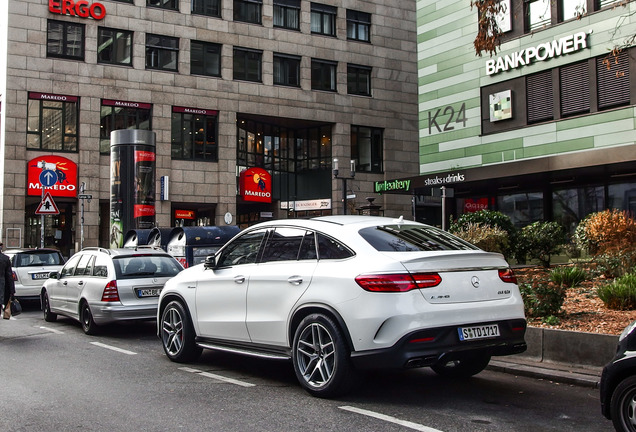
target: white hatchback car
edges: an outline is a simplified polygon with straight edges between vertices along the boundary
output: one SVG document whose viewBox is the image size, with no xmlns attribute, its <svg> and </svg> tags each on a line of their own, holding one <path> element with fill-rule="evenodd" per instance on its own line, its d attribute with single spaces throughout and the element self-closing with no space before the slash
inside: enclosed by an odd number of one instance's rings
<svg viewBox="0 0 636 432">
<path fill-rule="evenodd" d="M 4 252 L 11 260 L 13 275 L 15 286 L 15 297 L 21 300 L 38 300 L 43 282 L 49 277 L 50 273 L 61 269 L 64 263 L 64 259 L 62 255 L 58 250 L 42 248 L 44 249 L 9 249 Z"/>
<path fill-rule="evenodd" d="M 299 382 L 312 395 L 329 398 L 350 389 L 354 368 L 401 368 L 429 366 L 439 374 L 451 376 L 471 376 L 483 370 L 492 356 L 524 352 L 526 323 L 522 299 L 513 273 L 501 255 L 485 252 L 462 240 L 434 227 L 401 219 L 365 216 L 329 216 L 306 220 L 288 219 L 257 224 L 241 232 L 202 264 L 187 269 L 166 283 L 159 300 L 158 333 L 168 358 L 178 362 L 193 361 L 205 348 L 270 358 L 291 359 Z"/>
<path fill-rule="evenodd" d="M 58 314 L 78 320 L 86 334 L 97 334 L 100 325 L 122 321 L 155 319 L 159 295 L 166 281 L 184 269 L 176 259 L 159 248 L 139 246 L 135 248 L 109 249 L 88 247 L 73 255 L 59 272 L 52 273 L 50 278 L 45 281 L 40 294 L 45 321 L 55 321 Z"/>
</svg>

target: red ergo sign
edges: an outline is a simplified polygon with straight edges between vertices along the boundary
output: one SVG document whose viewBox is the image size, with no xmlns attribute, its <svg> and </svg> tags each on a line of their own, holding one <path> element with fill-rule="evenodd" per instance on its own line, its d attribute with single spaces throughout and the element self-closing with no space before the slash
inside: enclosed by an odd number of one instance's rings
<svg viewBox="0 0 636 432">
<path fill-rule="evenodd" d="M 104 5 L 97 2 L 90 4 L 85 0 L 80 0 L 75 2 L 72 0 L 49 0 L 49 11 L 56 14 L 76 16 L 84 18 L 90 17 L 96 20 L 102 20 L 106 15 L 106 10 Z"/>
</svg>

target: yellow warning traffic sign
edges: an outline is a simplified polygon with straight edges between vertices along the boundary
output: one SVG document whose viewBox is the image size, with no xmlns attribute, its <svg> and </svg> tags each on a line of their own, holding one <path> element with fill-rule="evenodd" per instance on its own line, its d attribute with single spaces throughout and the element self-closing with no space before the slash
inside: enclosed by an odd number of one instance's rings
<svg viewBox="0 0 636 432">
<path fill-rule="evenodd" d="M 43 215 L 56 215 L 60 213 L 58 208 L 55 203 L 50 193 L 46 192 L 40 204 L 36 210 L 34 214 Z"/>
</svg>

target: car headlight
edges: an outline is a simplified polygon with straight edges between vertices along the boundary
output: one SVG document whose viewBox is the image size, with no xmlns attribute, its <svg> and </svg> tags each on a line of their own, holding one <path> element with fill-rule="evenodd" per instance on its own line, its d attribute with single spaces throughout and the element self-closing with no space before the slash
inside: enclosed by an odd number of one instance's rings
<svg viewBox="0 0 636 432">
<path fill-rule="evenodd" d="M 624 329 L 619 337 L 619 342 L 626 338 L 636 327 L 636 321 L 634 321 L 631 323 Z"/>
</svg>

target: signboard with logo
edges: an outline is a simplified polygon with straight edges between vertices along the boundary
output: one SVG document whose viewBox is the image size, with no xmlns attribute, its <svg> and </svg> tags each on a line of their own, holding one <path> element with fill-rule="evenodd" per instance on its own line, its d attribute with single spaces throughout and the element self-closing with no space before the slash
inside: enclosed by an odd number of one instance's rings
<svg viewBox="0 0 636 432">
<path fill-rule="evenodd" d="M 265 169 L 253 167 L 242 171 L 240 175 L 239 183 L 240 187 L 240 196 L 246 201 L 251 201 L 271 203 L 272 199 L 272 187 L 271 176 Z"/>
<path fill-rule="evenodd" d="M 191 220 L 195 219 L 195 211 L 191 210 L 182 210 L 176 209 L 175 212 L 175 219 L 186 219 Z"/>
<path fill-rule="evenodd" d="M 76 197 L 77 193 L 77 164 L 70 160 L 63 157 L 51 155 L 37 157 L 27 162 L 27 196 L 42 196 L 42 187 L 52 196 L 57 197 Z"/>
<path fill-rule="evenodd" d="M 82 18 L 87 18 L 89 17 L 96 20 L 102 20 L 106 15 L 106 9 L 104 5 L 98 2 L 89 3 L 88 1 L 84 0 L 75 1 L 73 0 L 49 0 L 49 10 L 51 13 L 63 15 L 76 16 Z"/>
</svg>

